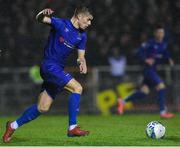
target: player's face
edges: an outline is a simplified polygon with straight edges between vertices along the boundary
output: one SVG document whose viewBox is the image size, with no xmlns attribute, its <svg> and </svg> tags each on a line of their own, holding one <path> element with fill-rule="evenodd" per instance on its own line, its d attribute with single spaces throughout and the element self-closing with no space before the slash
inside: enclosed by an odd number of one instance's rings
<svg viewBox="0 0 180 147">
<path fill-rule="evenodd" d="M 92 15 L 88 14 L 81 14 L 78 18 L 79 27 L 84 30 L 91 25 L 91 22 L 93 18 L 92 19 Z"/>
<path fill-rule="evenodd" d="M 155 32 L 155 37 L 158 41 L 162 41 L 164 39 L 165 33 L 164 29 L 157 29 Z"/>
</svg>

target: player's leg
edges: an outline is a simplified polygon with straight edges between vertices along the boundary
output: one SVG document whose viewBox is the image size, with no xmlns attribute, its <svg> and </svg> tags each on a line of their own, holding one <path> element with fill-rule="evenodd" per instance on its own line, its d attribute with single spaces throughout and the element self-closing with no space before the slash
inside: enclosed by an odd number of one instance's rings
<svg viewBox="0 0 180 147">
<path fill-rule="evenodd" d="M 164 83 L 163 82 L 159 82 L 156 87 L 156 89 L 158 93 L 158 101 L 160 112 L 160 116 L 163 118 L 169 118 L 174 117 L 174 114 L 167 112 L 165 104 L 166 102 L 165 103 L 166 99 L 166 87 Z"/>
<path fill-rule="evenodd" d="M 40 93 L 38 100 L 38 104 L 36 104 L 30 107 L 26 110 L 25 111 L 16 121 L 18 125 L 18 127 L 22 126 L 22 125 L 31 121 L 37 118 L 39 115 L 48 111 L 53 101 L 53 100 L 48 94 L 45 90 L 44 91 Z"/>
<path fill-rule="evenodd" d="M 123 114 L 124 112 L 124 105 L 128 102 L 135 102 L 137 99 L 144 98 L 148 95 L 150 91 L 148 85 L 144 84 L 141 88 L 141 89 L 136 91 L 130 95 L 128 96 L 123 100 L 122 99 L 118 99 L 118 112 L 119 114 Z"/>
<path fill-rule="evenodd" d="M 77 117 L 79 110 L 80 103 L 80 99 L 82 92 L 83 88 L 82 88 L 81 84 L 74 79 L 72 79 L 66 84 L 65 89 L 66 89 L 71 92 L 71 94 L 69 98 L 69 103 L 68 107 L 69 111 L 69 124 L 68 135 L 69 137 L 80 136 L 84 136 L 89 134 L 89 131 L 85 131 L 80 129 L 80 128 L 77 124 Z"/>
<path fill-rule="evenodd" d="M 125 104 L 126 103 L 130 101 L 134 102 L 135 101 L 140 98 L 143 98 L 147 96 L 148 95 L 150 91 L 148 86 L 147 85 L 143 85 L 140 89 L 140 90 L 137 91 L 132 94 L 124 99 Z"/>
<path fill-rule="evenodd" d="M 165 99 L 166 89 L 164 88 L 166 88 L 164 83 L 162 82 L 160 82 L 156 87 L 156 89 L 158 93 L 158 101 L 160 112 L 160 113 L 164 112 L 166 108 L 165 107 Z"/>
<path fill-rule="evenodd" d="M 52 90 L 47 94 L 52 94 L 58 90 L 59 92 L 63 90 L 64 88 L 71 92 L 71 94 L 69 98 L 69 127 L 68 135 L 71 136 L 83 136 L 88 134 L 88 132 L 86 131 L 80 130 L 78 126 L 77 127 L 77 122 L 76 118 L 79 110 L 80 97 L 82 92 L 82 86 L 68 73 L 64 71 L 65 70 L 55 63 L 46 63 L 48 64 L 43 64 L 41 70 L 41 74 L 44 80 L 46 81 L 50 81 L 56 85 L 54 89 L 56 90 Z M 70 131 L 72 132 L 69 133 L 69 130 Z"/>
<path fill-rule="evenodd" d="M 152 85 L 155 86 L 156 89 L 158 93 L 158 102 L 160 110 L 160 116 L 164 118 L 170 118 L 174 116 L 173 114 L 167 112 L 166 109 L 165 105 L 166 95 L 166 87 L 164 83 L 158 74 L 156 70 L 149 70 L 148 73 L 148 77 L 150 80 Z"/>
<path fill-rule="evenodd" d="M 3 142 L 5 142 L 5 143 L 10 141 L 11 139 L 11 137 L 15 130 L 19 127 L 35 119 L 43 113 L 48 111 L 53 101 L 53 99 L 49 96 L 45 90 L 44 91 L 40 93 L 39 97 L 39 101 L 38 104 L 35 104 L 30 107 L 24 111 L 24 112 L 19 118 L 12 122 L 7 122 L 6 126 L 6 130 L 3 136 Z"/>
</svg>

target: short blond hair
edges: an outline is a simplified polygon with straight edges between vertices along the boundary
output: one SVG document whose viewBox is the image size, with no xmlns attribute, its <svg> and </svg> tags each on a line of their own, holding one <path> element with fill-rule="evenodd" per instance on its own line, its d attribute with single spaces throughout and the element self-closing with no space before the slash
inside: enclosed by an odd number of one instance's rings
<svg viewBox="0 0 180 147">
<path fill-rule="evenodd" d="M 78 14 L 82 14 L 89 15 L 93 18 L 92 12 L 90 11 L 88 7 L 84 6 L 80 6 L 76 7 L 76 8 L 74 12 L 74 16 L 77 17 Z"/>
</svg>

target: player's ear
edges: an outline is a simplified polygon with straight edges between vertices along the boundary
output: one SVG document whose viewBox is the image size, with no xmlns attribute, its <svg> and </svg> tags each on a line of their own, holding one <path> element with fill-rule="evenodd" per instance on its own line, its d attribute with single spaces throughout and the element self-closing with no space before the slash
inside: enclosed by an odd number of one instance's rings
<svg viewBox="0 0 180 147">
<path fill-rule="evenodd" d="M 77 17 L 78 20 L 82 18 L 82 14 L 78 14 Z"/>
</svg>

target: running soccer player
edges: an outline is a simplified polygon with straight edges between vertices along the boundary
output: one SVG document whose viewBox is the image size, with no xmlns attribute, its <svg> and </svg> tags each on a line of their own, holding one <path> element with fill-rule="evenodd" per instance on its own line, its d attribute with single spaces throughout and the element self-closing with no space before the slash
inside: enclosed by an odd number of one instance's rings
<svg viewBox="0 0 180 147">
<path fill-rule="evenodd" d="M 50 9 L 45 9 L 38 13 L 36 17 L 37 21 L 51 26 L 51 29 L 47 44 L 46 44 L 44 52 L 44 57 L 41 66 L 41 75 L 44 81 L 42 85 L 42 89 L 38 99 L 38 103 L 33 105 L 26 110 L 24 112 L 21 116 L 14 121 L 10 122 L 11 121 L 7 122 L 6 126 L 6 130 L 3 136 L 3 142 L 9 142 L 14 131 L 21 126 L 37 118 L 43 113 L 48 111 L 56 96 L 59 93 L 64 89 L 66 89 L 71 92 L 69 99 L 69 103 L 68 107 L 69 113 L 69 127 L 67 133 L 68 137 L 85 136 L 89 134 L 89 131 L 81 130 L 77 123 L 77 117 L 79 110 L 80 99 L 82 92 L 82 87 L 79 82 L 78 82 L 68 73 L 64 71 L 65 63 L 67 58 L 73 50 L 78 50 L 78 57 L 77 61 L 79 68 L 81 74 L 87 74 L 87 69 L 85 57 L 85 52 L 87 36 L 86 32 L 84 30 L 91 25 L 91 20 L 92 22 L 93 17 L 91 13 L 88 8 L 83 6 L 78 6 L 75 10 L 74 14 L 71 19 L 62 19 L 50 16 L 54 12 Z"/>
<path fill-rule="evenodd" d="M 131 95 L 125 98 L 124 100 L 120 99 L 118 101 L 118 112 L 119 114 L 123 114 L 124 110 L 124 105 L 125 103 L 130 101 L 134 101 L 137 99 L 145 97 L 149 94 L 150 90 L 150 88 L 155 87 L 158 94 L 158 101 L 160 112 L 160 117 L 165 118 L 170 118 L 174 116 L 174 114 L 167 112 L 165 104 L 165 100 L 166 88 L 164 83 L 158 74 L 156 70 L 156 66 L 162 62 L 162 59 L 166 59 L 168 60 L 170 65 L 173 67 L 174 63 L 167 48 L 167 43 L 164 41 L 165 33 L 164 27 L 160 25 L 155 28 L 154 37 L 154 38 L 142 44 L 142 46 L 138 49 L 138 53 L 137 54 L 139 59 L 143 62 L 144 66 L 143 75 L 144 78 L 143 83 L 140 89 Z"/>
</svg>

